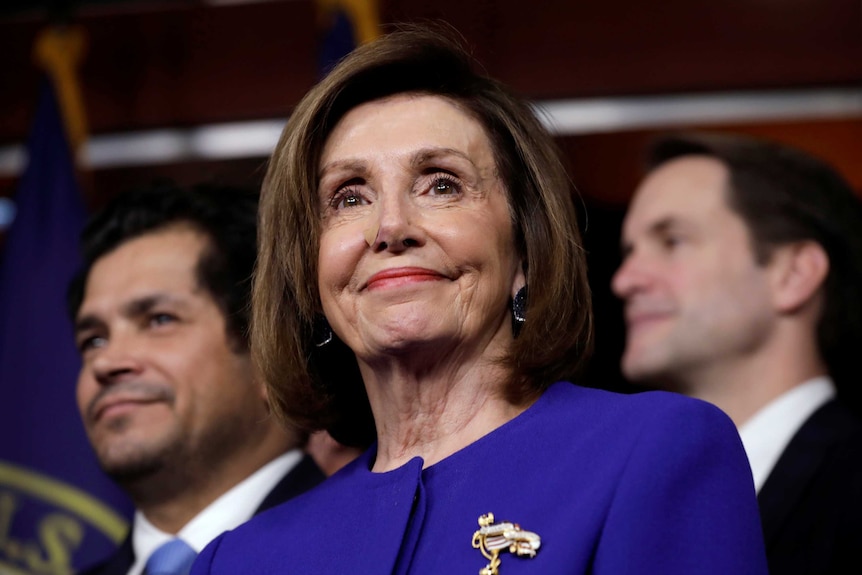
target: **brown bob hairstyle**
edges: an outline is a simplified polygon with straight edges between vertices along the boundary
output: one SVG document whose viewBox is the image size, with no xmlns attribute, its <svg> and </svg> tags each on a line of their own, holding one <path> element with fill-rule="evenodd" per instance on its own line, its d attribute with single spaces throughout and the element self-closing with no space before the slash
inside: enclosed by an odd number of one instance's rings
<svg viewBox="0 0 862 575">
<path fill-rule="evenodd" d="M 585 257 L 578 228 L 571 185 L 554 142 L 529 105 L 477 70 L 477 64 L 449 28 L 405 26 L 353 51 L 302 99 L 287 123 L 268 166 L 261 199 L 259 255 L 253 286 L 251 344 L 255 360 L 267 385 L 273 411 L 287 423 L 309 431 L 325 428 L 342 443 L 365 446 L 376 437 L 370 410 L 354 355 L 338 338 L 319 349 L 314 343 L 315 326 L 322 317 L 317 270 L 321 216 L 318 197 L 319 165 L 323 145 L 340 119 L 350 110 L 363 103 L 402 93 L 430 94 L 446 98 L 477 119 L 490 139 L 501 179 L 507 191 L 517 248 L 525 264 L 529 298 L 526 323 L 502 363 L 510 375 L 506 390 L 509 400 L 520 403 L 539 394 L 555 381 L 576 376 L 592 350 L 593 324 Z"/>
</svg>

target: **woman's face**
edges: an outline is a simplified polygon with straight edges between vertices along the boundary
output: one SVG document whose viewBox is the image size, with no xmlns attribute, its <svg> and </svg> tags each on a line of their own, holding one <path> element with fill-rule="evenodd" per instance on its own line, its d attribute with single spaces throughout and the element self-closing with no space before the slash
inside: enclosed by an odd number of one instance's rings
<svg viewBox="0 0 862 575">
<path fill-rule="evenodd" d="M 520 259 L 516 252 L 506 192 L 499 177 L 490 142 L 481 125 L 449 100 L 437 96 L 406 94 L 366 103 L 351 110 L 337 123 L 322 152 L 318 190 L 322 216 L 319 261 L 319 286 L 324 312 L 336 334 L 363 360 L 372 362 L 377 358 L 410 352 L 440 358 L 456 353 L 467 357 L 502 351 L 512 337 L 507 303 L 524 282 Z"/>
</svg>

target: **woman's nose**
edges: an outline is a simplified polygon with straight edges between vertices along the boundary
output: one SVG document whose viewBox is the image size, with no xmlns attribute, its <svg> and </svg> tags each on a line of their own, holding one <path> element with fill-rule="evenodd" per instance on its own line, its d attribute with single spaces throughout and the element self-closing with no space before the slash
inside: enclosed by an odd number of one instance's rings
<svg viewBox="0 0 862 575">
<path fill-rule="evenodd" d="M 399 252 L 411 247 L 415 247 L 424 244 L 422 231 L 416 224 L 418 218 L 417 207 L 411 202 L 410 197 L 399 196 L 385 198 L 378 202 L 372 218 L 377 220 L 371 224 L 377 226 L 377 233 L 370 245 L 375 252 L 381 252 L 386 251 Z"/>
</svg>

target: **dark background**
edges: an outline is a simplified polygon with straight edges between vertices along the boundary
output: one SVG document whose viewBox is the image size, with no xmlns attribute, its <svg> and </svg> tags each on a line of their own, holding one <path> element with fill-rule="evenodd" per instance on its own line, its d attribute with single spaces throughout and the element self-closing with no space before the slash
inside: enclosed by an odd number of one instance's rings
<svg viewBox="0 0 862 575">
<path fill-rule="evenodd" d="M 526 97 L 537 101 L 616 97 L 862 87 L 862 4 L 857 0 L 654 0 L 606 0 L 602 2 L 575 0 L 379 0 L 382 23 L 443 18 L 460 30 L 488 71 Z M 313 0 L 290 0 L 234 3 L 162 1 L 23 2 L 6 0 L 0 8 L 0 147 L 22 143 L 26 136 L 39 88 L 39 73 L 31 59 L 34 36 L 52 17 L 67 17 L 85 28 L 89 48 L 79 73 L 91 136 L 163 128 L 188 128 L 208 123 L 284 118 L 317 78 L 317 45 L 323 23 L 317 17 Z M 585 231 L 597 321 L 597 351 L 587 376 L 590 384 L 626 390 L 616 365 L 624 341 L 620 307 L 607 288 L 619 260 L 618 243 L 620 223 L 629 197 L 640 176 L 640 159 L 645 145 L 658 130 L 620 130 L 559 137 L 559 142 L 584 207 Z M 805 118 L 687 126 L 749 133 L 793 144 L 829 160 L 862 191 L 862 117 L 858 114 L 829 119 Z M 206 180 L 257 186 L 263 174 L 265 157 L 129 166 L 85 171 L 81 179 L 88 206 L 94 210 L 115 194 L 157 177 L 169 177 L 186 184 Z M 0 196 L 14 196 L 18 176 L 0 173 Z"/>
</svg>

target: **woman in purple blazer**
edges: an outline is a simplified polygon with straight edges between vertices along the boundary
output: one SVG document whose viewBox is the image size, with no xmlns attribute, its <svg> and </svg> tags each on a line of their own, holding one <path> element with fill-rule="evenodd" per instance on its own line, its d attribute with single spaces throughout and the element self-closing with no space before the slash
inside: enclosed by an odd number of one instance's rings
<svg viewBox="0 0 862 575">
<path fill-rule="evenodd" d="M 326 428 L 341 442 L 377 438 L 371 449 L 318 488 L 217 539 L 198 557 L 193 574 L 528 574 L 766 574 L 766 563 L 751 474 L 733 423 L 714 407 L 682 396 L 655 392 L 620 395 L 570 384 L 593 345 L 590 296 L 571 187 L 552 140 L 527 104 L 481 73 L 451 33 L 413 27 L 395 32 L 353 52 L 304 98 L 291 117 L 268 167 L 261 209 L 260 257 L 254 285 L 252 345 L 275 412 L 289 424 L 310 430 Z"/>
</svg>

